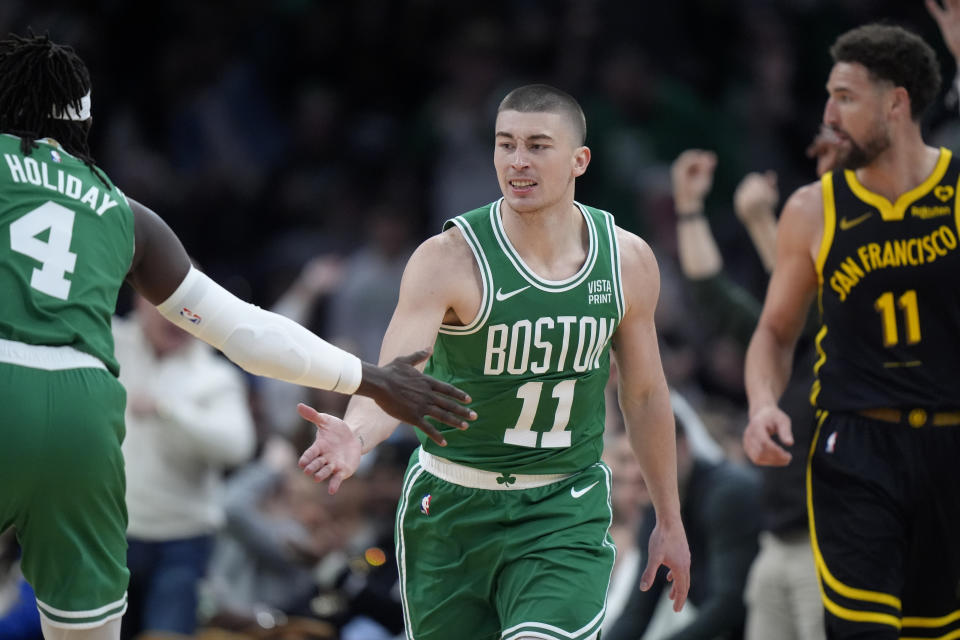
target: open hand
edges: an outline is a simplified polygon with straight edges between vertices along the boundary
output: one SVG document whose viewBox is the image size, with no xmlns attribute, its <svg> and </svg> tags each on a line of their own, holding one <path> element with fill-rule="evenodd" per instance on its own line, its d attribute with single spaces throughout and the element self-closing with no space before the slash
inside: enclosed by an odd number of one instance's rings
<svg viewBox="0 0 960 640">
<path fill-rule="evenodd" d="M 345 422 L 331 415 L 320 413 L 301 402 L 297 408 L 300 416 L 316 425 L 317 431 L 314 443 L 309 446 L 300 457 L 298 466 L 318 483 L 329 479 L 328 491 L 331 495 L 336 493 L 343 481 L 353 475 L 359 464 L 361 456 L 361 444 Z"/>
<path fill-rule="evenodd" d="M 669 596 L 673 603 L 674 611 L 679 612 L 685 604 L 690 586 L 690 552 L 683 527 L 679 526 L 668 530 L 658 522 L 650 536 L 648 547 L 648 561 L 641 577 L 640 588 L 644 591 L 649 590 L 661 565 L 666 566 L 669 570 L 665 579 L 672 584 Z"/>
</svg>

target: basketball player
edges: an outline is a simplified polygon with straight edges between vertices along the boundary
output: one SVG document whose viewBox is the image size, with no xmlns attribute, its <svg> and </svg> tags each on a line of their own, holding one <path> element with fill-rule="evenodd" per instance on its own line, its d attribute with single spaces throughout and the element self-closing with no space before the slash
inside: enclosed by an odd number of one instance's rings
<svg viewBox="0 0 960 640">
<path fill-rule="evenodd" d="M 218 348 L 247 371 L 308 386 L 370 396 L 391 414 L 439 436 L 424 415 L 461 428 L 473 412 L 455 403 L 469 398 L 451 386 L 425 377 L 413 366 L 427 357 L 427 351 L 398 359 L 379 369 L 328 344 L 295 323 L 237 299 L 192 266 L 179 240 L 155 213 L 127 197 L 95 166 L 86 143 L 91 120 L 90 76 L 85 65 L 73 51 L 44 37 L 10 37 L 0 42 L 0 329 L 0 532 L 14 525 L 22 548 L 22 571 L 35 590 L 46 638 L 119 639 L 120 619 L 125 609 L 127 585 L 123 457 L 125 391 L 117 380 L 118 366 L 113 353 L 111 319 L 120 286 L 127 281 L 174 323 Z"/>
<path fill-rule="evenodd" d="M 784 207 L 778 232 L 777 260 L 762 314 L 747 354 L 746 379 L 751 417 L 744 440 L 748 455 L 758 464 L 786 465 L 791 456 L 780 446 L 793 444 L 790 420 L 776 405 L 787 380 L 793 346 L 815 295 L 821 312 L 812 400 L 819 413 L 807 471 L 808 509 L 812 545 L 825 608 L 828 638 L 958 637 L 960 633 L 960 547 L 956 539 L 960 518 L 960 486 L 955 469 L 960 456 L 960 297 L 957 193 L 960 165 L 948 150 L 928 147 L 921 138 L 920 117 L 938 93 L 941 78 L 933 50 L 920 38 L 900 27 L 873 24 L 843 33 L 830 49 L 834 64 L 829 76 L 823 122 L 838 138 L 840 168 L 794 193 Z"/>
<path fill-rule="evenodd" d="M 407 636 L 419 640 L 477 638 L 584 640 L 598 637 L 615 550 L 610 539 L 610 470 L 600 461 L 604 420 L 604 387 L 609 375 L 610 350 L 616 355 L 620 384 L 620 402 L 633 448 L 641 464 L 657 515 L 642 582 L 648 590 L 661 563 L 668 567 L 675 610 L 683 606 L 689 586 L 689 551 L 680 518 L 673 416 L 658 349 L 653 315 L 659 292 L 659 272 L 651 249 L 640 238 L 615 226 L 611 214 L 574 202 L 575 179 L 586 171 L 590 159 L 583 113 L 574 98 L 548 85 L 530 85 L 513 90 L 502 100 L 496 117 L 494 163 L 504 198 L 447 221 L 444 232 L 422 243 L 406 266 L 395 314 L 383 340 L 381 360 L 410 348 L 435 347 L 426 370 L 468 391 L 481 418 L 469 431 L 443 430 L 449 445 L 443 450 L 425 439 L 411 458 L 397 515 L 397 545 Z M 371 403 L 352 402 L 344 418 L 359 437 L 347 446 L 329 442 L 324 430 L 340 420 L 301 407 L 301 415 L 319 425 L 317 439 L 301 458 L 301 467 L 320 481 L 331 477 L 331 492 L 356 469 L 360 455 L 390 435 L 397 423 Z"/>
</svg>

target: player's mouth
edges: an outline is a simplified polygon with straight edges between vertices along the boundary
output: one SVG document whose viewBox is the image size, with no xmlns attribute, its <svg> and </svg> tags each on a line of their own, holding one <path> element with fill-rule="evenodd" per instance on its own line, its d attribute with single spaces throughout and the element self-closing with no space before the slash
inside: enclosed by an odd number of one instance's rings
<svg viewBox="0 0 960 640">
<path fill-rule="evenodd" d="M 515 193 L 527 193 L 533 190 L 533 188 L 537 186 L 538 182 L 528 179 L 512 179 L 507 182 Z"/>
</svg>

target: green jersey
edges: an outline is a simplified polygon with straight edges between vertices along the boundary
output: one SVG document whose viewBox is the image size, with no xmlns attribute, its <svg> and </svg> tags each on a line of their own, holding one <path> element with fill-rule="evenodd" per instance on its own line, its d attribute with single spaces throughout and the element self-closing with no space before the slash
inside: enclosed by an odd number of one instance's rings
<svg viewBox="0 0 960 640">
<path fill-rule="evenodd" d="M 467 391 L 479 418 L 465 431 L 441 427 L 449 446 L 440 447 L 418 432 L 426 451 L 460 464 L 506 474 L 540 474 L 575 473 L 599 461 L 602 450 L 605 412 L 604 390 L 609 376 L 609 344 L 624 312 L 619 253 L 612 214 L 577 204 L 585 219 L 589 237 L 588 257 L 578 272 L 563 281 L 548 281 L 538 276 L 524 262 L 503 230 L 499 201 L 447 221 L 444 228 L 457 226 L 476 257 L 483 284 L 482 302 L 477 316 L 464 326 L 442 325 L 425 372 Z"/>
<path fill-rule="evenodd" d="M 105 184 L 80 160 L 73 157 L 52 140 L 37 140 L 38 146 L 28 157 L 21 154 L 19 137 L 0 134 L 0 262 L 0 338 L 36 345 L 69 346 L 99 358 L 116 376 L 119 367 L 114 357 L 110 319 L 115 309 L 118 292 L 131 265 L 134 248 L 134 216 L 124 195 L 115 186 Z"/>
</svg>

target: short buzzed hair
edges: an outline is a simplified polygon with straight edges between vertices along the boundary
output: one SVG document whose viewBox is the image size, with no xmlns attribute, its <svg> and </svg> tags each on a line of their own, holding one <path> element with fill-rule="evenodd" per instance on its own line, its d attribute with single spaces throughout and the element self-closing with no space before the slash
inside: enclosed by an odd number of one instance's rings
<svg viewBox="0 0 960 640">
<path fill-rule="evenodd" d="M 918 121 L 937 96 L 941 85 L 941 76 L 935 52 L 919 35 L 898 26 L 873 23 L 855 28 L 839 36 L 829 51 L 835 63 L 858 63 L 865 67 L 873 78 L 891 82 L 894 86 L 903 87 L 909 95 L 912 120 Z"/>
<path fill-rule="evenodd" d="M 572 126 L 578 145 L 584 145 L 586 138 L 586 120 L 582 109 L 577 101 L 569 94 L 554 87 L 544 84 L 531 84 L 514 89 L 501 101 L 497 112 L 512 110 L 524 113 L 534 113 L 539 112 L 556 113 L 567 117 Z"/>
</svg>

